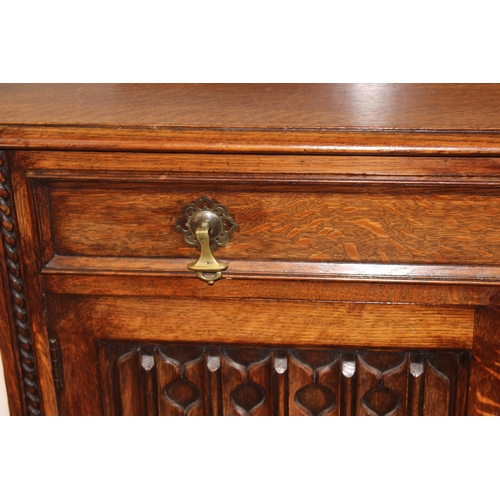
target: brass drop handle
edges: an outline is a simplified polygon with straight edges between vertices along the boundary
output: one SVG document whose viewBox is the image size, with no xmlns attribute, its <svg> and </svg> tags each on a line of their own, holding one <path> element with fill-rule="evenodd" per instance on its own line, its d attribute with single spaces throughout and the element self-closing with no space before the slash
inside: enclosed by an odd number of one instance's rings
<svg viewBox="0 0 500 500">
<path fill-rule="evenodd" d="M 201 253 L 199 259 L 195 262 L 188 264 L 188 269 L 195 271 L 200 279 L 206 281 L 209 285 L 213 285 L 215 281 L 221 278 L 223 272 L 228 266 L 228 264 L 219 263 L 213 256 L 210 247 L 210 232 L 211 226 L 209 222 L 202 222 L 200 226 L 196 230 L 196 238 L 201 247 Z M 208 276 L 204 274 L 208 272 Z"/>
<path fill-rule="evenodd" d="M 187 265 L 188 269 L 195 271 L 200 279 L 211 285 L 222 277 L 222 272 L 227 269 L 228 265 L 217 261 L 212 252 L 220 246 L 224 246 L 229 240 L 229 236 L 235 231 L 238 226 L 229 214 L 227 208 L 210 200 L 207 196 L 203 195 L 196 202 L 185 205 L 181 216 L 175 224 L 176 229 L 184 234 L 184 240 L 187 244 L 202 249 L 198 260 Z"/>
</svg>

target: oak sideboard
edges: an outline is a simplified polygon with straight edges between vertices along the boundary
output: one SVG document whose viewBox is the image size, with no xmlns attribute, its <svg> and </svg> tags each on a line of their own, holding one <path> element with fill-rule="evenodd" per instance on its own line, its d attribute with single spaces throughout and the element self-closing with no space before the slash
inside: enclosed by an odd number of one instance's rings
<svg viewBox="0 0 500 500">
<path fill-rule="evenodd" d="M 11 414 L 15 415 L 500 415 L 500 85 L 430 84 L 270 84 L 60 85 L 0 84 L 0 213 L 2 229 L 0 252 L 0 343 Z"/>
</svg>

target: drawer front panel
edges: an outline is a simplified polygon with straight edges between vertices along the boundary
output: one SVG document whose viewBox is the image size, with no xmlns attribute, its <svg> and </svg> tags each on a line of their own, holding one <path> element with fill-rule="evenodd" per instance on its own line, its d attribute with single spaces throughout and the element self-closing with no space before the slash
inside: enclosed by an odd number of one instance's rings
<svg viewBox="0 0 500 500">
<path fill-rule="evenodd" d="M 103 189 L 94 184 L 74 189 L 54 186 L 50 191 L 50 209 L 56 253 L 68 255 L 150 257 L 195 257 L 197 252 L 186 245 L 174 225 L 184 206 L 205 194 L 217 202 L 225 205 L 239 226 L 228 245 L 217 250 L 217 256 L 223 259 L 337 262 L 467 264 L 500 265 L 500 197 L 459 193 L 441 194 L 405 192 L 392 193 L 368 193 L 288 191 L 207 191 L 166 187 L 146 188 Z"/>
</svg>

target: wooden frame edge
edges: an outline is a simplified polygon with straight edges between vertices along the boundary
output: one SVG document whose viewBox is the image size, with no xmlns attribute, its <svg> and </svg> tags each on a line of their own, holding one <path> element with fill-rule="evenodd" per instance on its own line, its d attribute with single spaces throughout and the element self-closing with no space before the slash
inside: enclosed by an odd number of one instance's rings
<svg viewBox="0 0 500 500">
<path fill-rule="evenodd" d="M 19 239 L 11 192 L 11 186 L 8 176 L 5 154 L 0 153 L 0 215 L 2 222 L 2 267 L 5 271 L 5 284 L 3 288 L 9 291 L 3 294 L 2 301 L 6 304 L 9 318 L 16 338 L 16 348 L 10 341 L 11 349 L 17 350 L 16 363 L 18 367 L 17 371 L 21 374 L 23 388 L 19 391 L 23 394 L 24 405 L 23 414 L 37 416 L 42 414 L 42 409 L 34 349 L 26 304 L 25 289 L 22 268 L 20 264 Z M 14 400 L 17 395 L 13 389 L 12 372 L 14 361 L 11 356 L 7 356 L 7 368 L 8 390 Z M 5 345 L 5 326 L 3 337 Z M 20 410 L 14 406 L 14 412 Z"/>
</svg>

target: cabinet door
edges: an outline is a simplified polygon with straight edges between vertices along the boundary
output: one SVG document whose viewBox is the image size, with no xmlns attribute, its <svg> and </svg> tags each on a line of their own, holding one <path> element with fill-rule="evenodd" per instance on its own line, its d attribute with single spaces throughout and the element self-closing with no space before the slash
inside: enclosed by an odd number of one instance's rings
<svg viewBox="0 0 500 500">
<path fill-rule="evenodd" d="M 304 349 L 190 344 L 114 342 L 97 340 L 89 350 L 95 354 L 96 379 L 92 395 L 86 390 L 92 383 L 89 369 L 81 370 L 74 346 L 65 346 L 62 350 L 71 355 L 64 360 L 65 382 L 58 388 L 62 414 L 148 415 L 191 416 L 210 415 L 312 415 L 316 416 L 361 415 L 462 415 L 466 413 L 466 396 L 470 357 L 469 352 L 361 351 L 330 349 Z M 86 372 L 80 380 L 75 375 Z"/>
<path fill-rule="evenodd" d="M 251 299 L 159 297 L 93 295 L 87 284 L 82 295 L 47 293 L 45 298 L 50 344 L 57 347 L 58 408 L 62 415 L 385 415 L 452 415 L 465 413 L 470 351 L 461 347 L 436 350 L 436 331 L 448 332 L 453 324 L 457 325 L 448 342 L 458 342 L 462 328 L 473 320 L 473 311 L 457 308 L 407 306 Z M 376 345 L 377 333 L 383 327 L 387 338 L 400 345 L 384 349 Z M 162 293 L 159 278 L 151 281 L 150 293 Z M 178 281 L 179 286 L 190 279 L 170 278 L 167 283 Z M 132 278 L 128 292 L 134 292 Z"/>
</svg>

